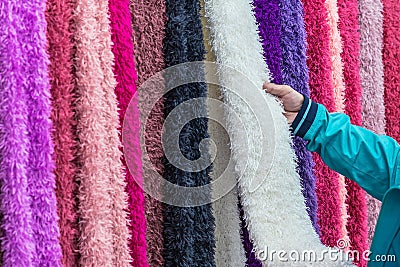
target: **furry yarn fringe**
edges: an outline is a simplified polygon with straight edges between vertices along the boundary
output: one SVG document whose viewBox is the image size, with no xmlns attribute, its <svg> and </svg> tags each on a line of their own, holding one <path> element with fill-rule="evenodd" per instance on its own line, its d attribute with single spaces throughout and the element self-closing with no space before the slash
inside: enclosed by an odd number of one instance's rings
<svg viewBox="0 0 400 267">
<path fill-rule="evenodd" d="M 164 211 L 164 254 L 165 266 L 215 266 L 214 257 L 215 242 L 214 237 L 214 219 L 211 209 L 211 204 L 193 207 L 178 207 L 166 204 Z M 164 41 L 164 48 L 165 62 L 168 67 L 179 63 L 204 60 L 205 52 L 200 17 L 200 4 L 198 0 L 177 1 L 169 0 L 166 3 L 166 12 L 167 16 L 166 33 Z M 183 156 L 190 160 L 200 157 L 198 148 L 201 140 L 209 137 L 208 131 L 208 119 L 203 117 L 188 121 L 177 136 L 171 134 L 173 125 L 167 125 L 164 139 L 166 143 L 174 142 L 178 137 L 181 151 L 172 156 L 174 161 Z M 209 174 L 211 170 L 211 166 L 196 172 L 190 172 L 179 169 L 166 159 L 164 177 L 170 182 L 182 186 L 199 186 L 208 184 L 210 180 Z M 165 107 L 164 111 L 166 117 L 175 108 L 184 101 L 200 97 L 206 97 L 208 87 L 203 83 L 192 83 L 177 87 L 169 92 L 165 98 Z M 211 199 L 211 192 L 206 191 L 201 196 L 203 200 Z M 198 104 L 197 109 L 206 109 L 205 102 L 203 106 Z M 166 83 L 171 82 L 166 79 Z"/>
<path fill-rule="evenodd" d="M 73 55 L 72 1 L 48 0 L 46 13 L 47 27 L 48 50 L 50 58 L 49 72 L 51 84 L 52 106 L 52 112 L 51 117 L 53 124 L 54 157 L 56 163 L 56 167 L 54 171 L 56 178 L 56 193 L 59 219 L 60 237 L 60 243 L 62 251 L 62 265 L 66 267 L 72 267 L 78 265 L 78 259 L 77 234 L 78 230 L 77 219 L 77 205 L 75 197 L 76 189 L 76 181 L 75 181 L 77 169 L 73 161 L 77 145 L 74 134 L 73 127 L 77 124 L 74 120 L 74 111 L 73 104 L 74 100 L 73 91 L 74 87 L 73 80 Z"/>
<path fill-rule="evenodd" d="M 25 15 L 26 11 L 23 6 L 15 1 L 5 1 L 0 8 L 0 59 L 0 162 L 1 200 L 0 204 L 2 217 L 1 223 L 2 235 L 1 245 L 2 257 L 2 266 L 33 266 L 32 262 L 35 251 L 35 244 L 31 228 L 32 218 L 30 203 L 30 198 L 28 194 L 28 181 L 27 177 L 29 141 L 28 136 L 28 122 L 27 93 L 23 85 L 27 83 L 27 65 L 22 34 L 27 34 L 31 29 L 26 28 L 30 26 Z"/>
<path fill-rule="evenodd" d="M 296 90 L 303 94 L 309 96 L 310 92 L 308 82 L 308 70 L 306 62 L 306 35 L 303 17 L 303 8 L 301 0 L 281 0 L 279 4 L 280 6 L 280 22 L 282 34 L 281 42 L 282 56 L 281 64 L 282 74 L 282 79 L 283 83 L 289 85 Z M 316 179 L 313 171 L 314 163 L 312 159 L 312 155 L 306 148 L 306 142 L 299 137 L 295 137 L 293 141 L 293 147 L 295 151 L 297 159 L 297 171 L 300 176 L 300 181 L 304 198 L 306 202 L 307 211 L 313 226 L 317 233 L 319 232 L 317 217 Z"/>
<path fill-rule="evenodd" d="M 215 195 L 219 191 L 214 187 L 212 191 L 214 195 L 213 199 L 217 199 L 212 204 L 213 214 L 215 218 L 215 259 L 216 267 L 235 266 L 254 266 L 247 261 L 243 244 L 242 246 L 241 232 L 248 229 L 241 230 L 238 205 L 238 189 L 236 184 L 227 194 L 218 199 Z M 230 145 L 229 147 L 230 140 L 229 136 L 223 128 L 212 120 L 209 120 L 208 130 L 211 138 L 217 146 L 217 152 L 216 157 L 213 162 L 213 170 L 210 174 L 211 179 L 217 180 L 223 172 L 231 179 L 236 183 L 237 178 L 235 173 L 233 164 L 230 164 L 229 159 L 231 158 Z M 206 55 L 206 60 L 210 62 L 215 62 L 215 58 L 211 46 L 209 30 L 204 14 L 204 1 L 202 1 L 201 17 Z M 208 110 L 210 117 L 220 122 L 225 122 L 224 115 L 213 105 L 209 105 Z M 221 100 L 221 88 L 213 84 L 208 84 L 208 97 Z M 255 259 L 255 254 L 250 250 L 248 251 L 252 252 L 253 259 Z M 261 266 L 261 262 L 257 261 L 259 265 L 256 266 Z M 247 238 L 248 244 L 251 241 Z"/>
<path fill-rule="evenodd" d="M 316 101 L 325 105 L 331 111 L 335 111 L 334 91 L 332 79 L 332 74 L 333 69 L 330 51 L 330 29 L 328 21 L 328 10 L 326 9 L 324 0 L 313 1 L 309 0 L 304 0 L 304 17 L 307 33 L 307 57 L 307 63 L 309 70 L 309 79 L 311 98 Z M 320 239 L 324 244 L 332 247 L 336 245 L 341 236 L 341 225 L 343 225 L 341 217 L 341 209 L 339 175 L 325 165 L 319 155 L 314 152 L 313 157 L 315 164 L 314 170 L 317 178 L 316 186 L 316 190 L 318 201 L 318 222 L 320 230 Z"/>
<path fill-rule="evenodd" d="M 124 210 L 126 206 L 125 184 L 122 172 L 120 145 L 118 134 L 119 123 L 114 88 L 116 83 L 112 71 L 113 56 L 111 50 L 111 33 L 109 32 L 108 7 L 108 1 L 94 2 L 90 0 L 78 0 L 75 8 L 76 40 L 76 50 L 77 100 L 76 107 L 78 124 L 77 131 L 80 145 L 78 149 L 78 159 L 80 168 L 79 177 L 80 181 L 78 197 L 79 201 L 79 216 L 80 234 L 79 247 L 81 255 L 79 263 L 84 266 L 88 265 L 103 266 L 129 266 L 130 260 L 127 244 L 128 234 L 126 215 Z"/>
<path fill-rule="evenodd" d="M 266 133 L 274 129 L 279 133 L 275 137 L 275 160 L 268 174 L 264 172 L 257 172 L 256 175 L 267 175 L 266 181 L 259 186 L 257 190 L 251 190 L 250 185 L 251 176 L 244 174 L 239 181 L 239 186 L 244 213 L 255 249 L 258 254 L 267 248 L 272 249 L 298 250 L 313 249 L 318 253 L 326 248 L 321 244 L 313 228 L 306 210 L 303 196 L 301 192 L 300 179 L 296 172 L 295 155 L 290 146 L 291 142 L 287 123 L 282 114 L 282 109 L 271 95 L 263 94 L 268 104 L 274 120 L 267 123 L 269 127 L 261 130 Z M 262 56 L 262 47 L 259 41 L 256 23 L 250 3 L 237 0 L 228 2 L 220 0 L 205 0 L 205 14 L 209 23 L 213 49 L 220 69 L 220 80 L 228 88 L 234 88 L 235 77 L 226 74 L 224 66 L 229 66 L 244 74 L 256 87 L 244 88 L 242 90 L 261 90 L 263 80 L 269 80 L 269 74 Z M 237 98 L 236 94 L 244 94 L 238 90 L 234 93 L 228 90 L 223 90 L 222 94 L 225 102 L 232 110 L 226 110 L 228 132 L 232 139 L 232 156 L 237 165 L 235 171 L 242 171 L 243 165 L 237 163 L 247 161 L 247 168 L 255 168 L 258 160 L 263 164 L 267 164 L 270 160 L 266 158 L 257 159 L 261 132 L 249 130 L 257 126 L 248 108 Z M 240 119 L 246 122 L 247 135 L 236 131 L 242 126 L 231 124 L 233 109 Z M 262 263 L 266 266 L 287 266 L 291 264 L 287 262 L 270 261 Z M 338 262 L 319 262 L 317 266 L 337 266 Z M 242 152 L 241 146 L 250 148 L 250 153 L 246 156 Z M 262 114 L 258 114 L 258 120 L 270 120 Z M 287 195 L 282 196 L 282 192 L 291 192 Z M 305 262 L 292 264 L 302 266 Z"/>
<path fill-rule="evenodd" d="M 363 89 L 362 96 L 362 115 L 363 119 L 362 126 L 379 134 L 384 134 L 386 121 L 385 116 L 384 96 L 382 51 L 383 43 L 383 6 L 380 0 L 358 0 L 360 31 L 360 71 L 361 85 Z M 367 194 L 366 193 L 368 209 L 368 242 L 370 246 L 372 240 L 381 205 L 380 201 Z"/>
<path fill-rule="evenodd" d="M 161 99 L 154 107 L 150 107 L 146 98 L 157 92 L 139 91 L 139 108 L 146 110 L 153 108 L 149 118 L 141 118 L 141 122 L 146 124 L 146 128 L 149 129 L 145 134 L 147 153 L 152 162 L 143 163 L 143 177 L 145 184 L 152 186 L 152 191 L 160 194 L 157 199 L 145 193 L 146 232 L 147 248 L 147 258 L 150 266 L 163 266 L 164 262 L 162 253 L 163 249 L 163 204 L 158 200 L 161 196 L 161 186 L 158 181 L 158 177 L 153 172 L 154 167 L 162 176 L 164 167 L 162 163 L 163 153 L 161 139 L 162 127 L 164 120 L 163 107 L 164 103 Z M 130 5 L 132 16 L 132 24 L 136 67 L 138 76 L 137 83 L 138 87 L 150 77 L 163 69 L 165 65 L 162 51 L 165 32 L 166 15 L 165 14 L 165 1 L 159 0 L 151 0 L 135 1 L 131 0 Z M 163 92 L 165 88 L 159 87 L 151 87 L 159 92 Z"/>
<path fill-rule="evenodd" d="M 131 131 L 129 132 L 135 136 L 130 136 L 130 151 L 133 154 L 124 155 L 131 158 L 128 170 L 124 157 L 122 158 L 125 169 L 126 192 L 128 196 L 128 209 L 130 237 L 129 246 L 133 266 L 138 267 L 144 267 L 148 266 L 146 254 L 146 223 L 144 207 L 144 195 L 141 187 L 142 183 L 142 169 L 140 139 L 139 135 L 140 131 L 139 111 L 137 103 L 131 103 L 129 126 Z M 113 45 L 112 49 L 115 59 L 114 73 L 117 81 L 115 92 L 118 99 L 120 126 L 122 128 L 126 112 L 133 95 L 136 91 L 136 87 L 135 83 L 137 79 L 133 51 L 133 46 L 131 20 L 132 20 L 129 7 L 129 0 L 110 0 L 109 2 L 112 38 Z M 121 252 L 125 251 L 123 242 L 121 242 Z M 124 198 L 114 200 L 125 202 Z M 120 215 L 122 224 L 125 217 Z M 127 259 L 126 254 L 120 257 Z M 115 113 L 115 109 L 110 111 Z M 126 207 L 121 206 L 122 210 Z M 111 98 L 113 102 L 116 100 Z"/>
<path fill-rule="evenodd" d="M 400 54 L 400 47 L 398 37 L 400 33 L 400 22 L 397 15 L 400 13 L 400 2 L 395 0 L 382 0 L 384 13 L 383 26 L 383 54 L 384 76 L 384 91 L 386 126 L 386 134 L 392 137 L 400 143 L 400 118 L 399 114 L 400 86 L 400 82 L 399 78 L 400 68 L 398 61 Z"/>
</svg>

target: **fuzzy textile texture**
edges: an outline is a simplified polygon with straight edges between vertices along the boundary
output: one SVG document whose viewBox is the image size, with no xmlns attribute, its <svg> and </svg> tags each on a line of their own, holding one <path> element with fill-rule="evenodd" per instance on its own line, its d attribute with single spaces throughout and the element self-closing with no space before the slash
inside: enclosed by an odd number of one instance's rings
<svg viewBox="0 0 400 267">
<path fill-rule="evenodd" d="M 282 82 L 290 86 L 299 92 L 305 95 L 310 96 L 308 80 L 308 70 L 306 62 L 306 35 L 303 16 L 303 8 L 301 0 L 280 0 L 280 21 L 282 36 L 280 41 L 282 52 L 281 68 L 282 70 Z M 312 159 L 312 154 L 307 150 L 305 141 L 296 136 L 293 141 L 293 145 L 297 158 L 297 172 L 299 173 L 302 190 L 306 203 L 307 210 L 313 226 L 317 233 L 319 233 L 317 218 L 316 178 L 313 171 L 314 163 Z"/>
<path fill-rule="evenodd" d="M 27 190 L 28 184 L 27 174 L 28 164 L 28 150 L 29 144 L 27 128 L 28 124 L 27 96 L 24 86 L 27 82 L 28 65 L 26 60 L 22 37 L 31 30 L 26 28 L 29 24 L 25 15 L 26 10 L 14 1 L 6 1 L 0 8 L 0 128 L 0 158 L 1 200 L 0 204 L 2 217 L 1 223 L 2 235 L 1 247 L 2 253 L 2 266 L 32 266 L 33 255 L 35 254 L 35 244 L 32 233 L 32 218 L 29 195 Z"/>
<path fill-rule="evenodd" d="M 325 6 L 325 0 L 312 1 L 310 0 L 303 0 L 304 10 L 304 17 L 307 34 L 307 63 L 309 70 L 309 76 L 310 94 L 312 99 L 317 102 L 325 105 L 329 111 L 335 111 L 335 106 L 333 85 L 331 73 L 333 69 L 330 52 L 330 29 L 328 21 L 328 12 Z M 342 223 L 341 217 L 339 175 L 325 165 L 319 155 L 314 152 L 313 157 L 315 164 L 314 170 L 317 178 L 316 186 L 316 190 L 318 201 L 318 223 L 320 231 L 320 238 L 323 244 L 333 247 L 341 237 L 340 227 Z"/>
<path fill-rule="evenodd" d="M 280 47 L 281 35 L 280 13 L 279 6 L 279 1 L 274 1 L 256 0 L 253 2 L 254 8 L 254 12 L 258 25 L 259 35 L 262 42 L 264 58 L 269 70 L 270 70 L 271 78 L 274 83 L 281 84 L 282 80 L 281 68 L 282 52 Z M 253 248 L 253 244 L 250 242 L 248 230 L 245 226 L 245 220 L 243 216 L 243 211 L 241 208 L 241 213 L 243 241 L 246 252 L 247 262 L 248 266 L 261 266 L 261 262 L 257 260 Z"/>
<path fill-rule="evenodd" d="M 26 78 L 26 82 L 23 86 L 26 92 L 26 98 L 28 110 L 28 119 L 27 130 L 29 141 L 29 152 L 27 172 L 28 192 L 31 201 L 32 221 L 31 227 L 35 244 L 35 250 L 32 261 L 32 266 L 60 266 L 62 253 L 58 239 L 59 235 L 57 208 L 55 189 L 54 162 L 52 158 L 53 148 L 53 143 L 51 139 L 52 124 L 50 119 L 51 113 L 50 88 L 48 72 L 49 59 L 46 50 L 47 41 L 46 38 L 46 24 L 45 17 L 46 1 L 26 1 L 23 6 L 26 26 L 25 32 L 20 32 L 21 36 L 21 41 L 25 44 L 22 48 L 26 66 L 25 72 Z"/>
<path fill-rule="evenodd" d="M 400 31 L 400 22 L 398 19 L 398 15 L 400 11 L 400 2 L 395 0 L 382 0 L 384 13 L 383 26 L 383 54 L 384 76 L 384 86 L 385 90 L 384 94 L 385 106 L 386 130 L 386 134 L 400 142 L 400 118 L 399 114 L 400 84 L 400 79 L 399 75 L 400 71 L 399 59 L 400 55 L 400 47 L 398 38 Z"/>
<path fill-rule="evenodd" d="M 142 183 L 142 169 L 140 140 L 139 136 L 140 132 L 139 110 L 136 102 L 131 103 L 129 124 L 129 128 L 130 153 L 125 156 L 130 158 L 128 167 L 123 156 L 123 160 L 125 171 L 126 190 L 128 197 L 128 217 L 130 222 L 128 226 L 130 231 L 129 247 L 132 259 L 132 265 L 138 267 L 143 267 L 148 266 L 146 254 L 146 225 L 144 201 L 144 195 L 141 187 Z M 109 3 L 112 39 L 113 44 L 112 49 L 115 59 L 114 73 L 117 81 L 117 85 L 115 91 L 118 101 L 120 123 L 120 127 L 122 128 L 126 112 L 131 99 L 136 91 L 136 87 L 135 82 L 137 78 L 134 59 L 131 21 L 132 19 L 129 7 L 129 0 L 110 0 Z"/>
<path fill-rule="evenodd" d="M 214 219 L 211 208 L 211 204 L 193 207 L 179 207 L 166 204 L 164 211 L 164 254 L 165 266 L 215 266 L 214 255 L 215 240 L 214 235 Z M 167 67 L 186 62 L 204 60 L 205 52 L 200 16 L 200 2 L 196 0 L 175 1 L 169 0 L 166 3 L 166 12 L 167 16 L 166 31 L 164 42 L 164 50 L 165 62 Z M 173 135 L 173 125 L 166 125 L 163 141 L 168 144 L 175 142 L 177 137 L 181 151 L 177 151 L 170 160 L 165 159 L 165 166 L 164 177 L 170 182 L 182 186 L 199 186 L 209 184 L 211 166 L 196 172 L 191 172 L 175 167 L 171 162 L 177 161 L 180 157 L 184 157 L 191 161 L 200 157 L 199 142 L 208 137 L 208 118 L 200 117 L 186 123 L 177 136 Z M 207 87 L 205 83 L 192 83 L 177 87 L 166 94 L 165 99 L 165 118 L 175 108 L 184 101 L 195 98 L 207 96 Z M 211 199 L 211 192 L 205 189 L 200 197 L 205 201 Z M 195 114 L 196 109 L 206 109 L 206 103 L 195 105 L 195 109 L 188 111 Z M 166 79 L 166 85 L 173 81 Z M 175 192 L 165 192 L 170 194 Z"/>
<path fill-rule="evenodd" d="M 238 205 L 238 198 L 237 177 L 234 170 L 234 166 L 231 162 L 230 139 L 223 125 L 226 125 L 224 114 L 220 112 L 220 109 L 214 105 L 208 105 L 209 116 L 214 119 L 209 120 L 208 128 L 210 136 L 216 146 L 217 152 L 216 157 L 213 162 L 213 170 L 210 175 L 212 180 L 215 181 L 225 172 L 228 181 L 235 185 L 228 193 L 220 198 L 218 194 L 220 191 L 216 185 L 212 189 L 213 199 L 217 199 L 212 204 L 213 212 L 215 219 L 215 262 L 217 267 L 234 266 L 245 266 L 243 265 L 254 266 L 246 259 L 245 250 L 242 244 L 241 232 L 247 231 L 247 240 L 246 244 L 251 244 L 248 235 L 247 229 L 241 230 Z M 204 41 L 206 52 L 206 60 L 210 62 L 215 62 L 215 57 L 211 47 L 209 29 L 204 14 L 204 2 L 202 1 L 201 17 L 202 21 Z M 214 99 L 221 100 L 221 88 L 217 85 L 209 83 L 208 86 L 207 96 Z M 251 259 L 255 259 L 254 252 Z M 257 261 L 260 267 L 262 262 Z M 246 253 L 251 252 L 250 248 Z"/>
<path fill-rule="evenodd" d="M 400 13 L 400 2 L 395 0 L 382 0 L 383 8 L 383 49 L 384 81 L 384 95 L 385 107 L 386 129 L 386 134 L 392 137 L 400 143 L 400 122 L 399 118 L 400 80 L 399 74 L 400 70 L 399 60 L 400 54 L 400 47 L 398 37 L 400 33 L 400 22 L 397 15 Z"/>
<path fill-rule="evenodd" d="M 129 266 L 131 261 L 128 248 L 128 231 L 126 214 L 124 210 L 127 208 L 124 177 L 122 171 L 120 144 L 118 133 L 119 124 L 117 106 L 114 90 L 116 83 L 112 70 L 113 55 L 111 51 L 111 36 L 108 17 L 108 1 L 94 2 L 90 0 L 76 1 L 74 20 L 76 27 L 75 41 L 76 49 L 75 59 L 76 71 L 76 92 L 78 97 L 76 105 L 77 127 L 77 133 L 79 140 L 78 154 L 79 174 L 79 216 L 80 236 L 79 243 L 80 257 L 79 261 L 80 265 L 109 266 Z"/>
<path fill-rule="evenodd" d="M 162 70 L 165 65 L 162 51 L 165 32 L 166 15 L 165 14 L 165 1 L 157 0 L 148 0 L 136 1 L 130 0 L 130 6 L 132 17 L 132 24 L 136 66 L 138 77 L 136 81 L 138 87 L 151 76 Z M 143 164 L 143 177 L 145 184 L 151 184 L 153 192 L 161 193 L 160 186 L 157 175 L 152 172 L 154 168 L 161 176 L 164 168 L 162 163 L 163 153 L 161 141 L 162 126 L 164 121 L 163 106 L 163 100 L 160 101 L 152 108 L 146 99 L 152 94 L 165 91 L 163 87 L 152 87 L 157 92 L 147 91 L 139 91 L 139 108 L 147 110 L 153 109 L 150 118 L 142 118 L 141 122 L 146 124 L 146 128 L 150 130 L 145 132 L 146 140 L 147 153 L 153 164 L 149 163 Z M 163 217 L 163 205 L 159 200 L 161 196 L 160 194 L 157 199 L 145 193 L 146 234 L 147 246 L 147 258 L 150 266 L 163 266 L 164 262 L 162 254 L 163 248 L 163 237 L 162 233 Z"/>
<path fill-rule="evenodd" d="M 77 234 L 78 230 L 77 219 L 77 205 L 75 197 L 76 189 L 76 166 L 73 162 L 77 144 L 74 136 L 73 127 L 77 124 L 74 120 L 74 111 L 73 104 L 74 100 L 73 91 L 74 87 L 73 80 L 73 57 L 72 59 L 73 48 L 72 7 L 73 3 L 70 1 L 48 0 L 46 13 L 47 27 L 48 51 L 50 59 L 49 73 L 51 82 L 52 112 L 51 117 L 53 125 L 54 158 L 56 163 L 56 167 L 54 171 L 56 178 L 56 191 L 59 220 L 60 234 L 60 243 L 62 250 L 62 265 L 68 267 L 76 266 L 78 262 Z"/>
<path fill-rule="evenodd" d="M 338 27 L 338 23 L 339 17 L 338 13 L 337 0 L 326 0 L 325 4 L 328 11 L 328 17 L 330 37 L 330 53 L 332 64 L 332 78 L 334 94 L 335 106 L 335 112 L 344 112 L 344 102 L 345 88 L 343 74 L 343 64 L 341 56 L 342 50 L 342 43 L 341 38 Z M 341 212 L 341 224 L 340 222 L 341 239 L 348 240 L 348 235 L 346 226 L 348 217 L 347 210 L 347 206 L 346 202 L 347 192 L 345 181 L 345 177 L 343 175 L 339 174 L 338 180 Z M 326 222 L 326 224 L 330 225 L 330 222 Z"/>
<path fill-rule="evenodd" d="M 326 248 L 320 242 L 307 213 L 303 195 L 301 191 L 300 178 L 296 171 L 295 154 L 291 147 L 291 141 L 288 124 L 282 113 L 282 108 L 272 96 L 262 93 L 261 88 L 264 80 L 270 80 L 269 72 L 263 58 L 262 46 L 259 40 L 256 22 L 250 3 L 238 0 L 228 2 L 220 0 L 206 0 L 205 5 L 205 14 L 208 20 L 213 48 L 218 66 L 221 83 L 227 88 L 234 88 L 235 92 L 225 89 L 221 92 L 226 105 L 225 112 L 227 123 L 227 130 L 231 138 L 232 157 L 236 165 L 235 170 L 240 173 L 245 168 L 250 171 L 242 172 L 239 182 L 239 190 L 245 218 L 256 253 L 266 248 L 275 250 L 312 249 L 318 253 Z M 250 130 L 257 128 L 257 121 L 254 117 L 248 105 L 244 104 L 239 96 L 245 95 L 244 91 L 253 90 L 263 98 L 256 101 L 267 101 L 272 118 L 268 117 L 268 112 L 258 114 L 257 120 L 265 122 L 261 131 Z M 272 143 L 274 147 L 264 147 L 269 150 L 276 148 L 273 152 L 268 150 L 266 154 L 274 153 L 274 162 L 270 166 L 271 158 L 267 156 L 259 158 L 260 153 L 262 133 L 270 133 L 272 128 L 276 131 L 273 142 L 267 140 L 268 145 Z M 251 81 L 251 85 L 234 87 L 238 80 L 236 76 L 228 74 L 224 66 L 230 66 L 244 75 Z M 251 183 L 253 176 L 266 176 L 264 181 L 256 190 L 252 190 Z M 287 262 L 272 261 L 274 262 L 263 262 L 263 266 L 288 266 Z M 318 262 L 318 266 L 338 266 L 338 262 Z M 245 124 L 232 120 L 233 116 L 238 116 Z M 256 172 L 257 162 L 262 162 L 262 168 Z M 249 147 L 249 153 L 243 153 L 245 147 Z M 239 132 L 244 127 L 247 133 Z M 291 192 L 285 195 L 281 192 Z M 296 262 L 300 266 L 305 264 Z M 256 106 L 256 103 L 249 103 Z"/>
<path fill-rule="evenodd" d="M 359 50 L 360 40 L 358 14 L 358 5 L 357 1 L 351 0 L 338 0 L 339 25 L 339 29 L 343 44 L 343 48 L 342 57 L 344 65 L 344 78 L 346 86 L 345 91 L 345 111 L 350 117 L 352 123 L 356 125 L 361 125 L 362 119 L 361 109 L 362 111 L 361 98 L 362 93 L 359 70 Z M 365 192 L 353 181 L 346 179 L 347 196 L 346 201 L 348 208 L 349 217 L 347 223 L 347 228 L 351 245 L 351 249 L 355 249 L 361 252 L 368 249 L 368 242 L 367 209 L 365 196 Z M 359 266 L 366 266 L 366 262 L 362 257 L 358 263 Z"/>
<path fill-rule="evenodd" d="M 384 94 L 383 75 L 382 45 L 383 39 L 383 8 L 381 0 L 358 0 L 360 31 L 360 71 L 361 85 L 363 89 L 362 94 L 362 118 L 363 116 L 362 126 L 379 134 L 385 134 L 385 126 L 386 122 L 385 117 Z M 380 201 L 367 194 L 366 193 L 368 208 L 368 243 L 371 244 L 375 228 L 381 205 Z"/>
</svg>

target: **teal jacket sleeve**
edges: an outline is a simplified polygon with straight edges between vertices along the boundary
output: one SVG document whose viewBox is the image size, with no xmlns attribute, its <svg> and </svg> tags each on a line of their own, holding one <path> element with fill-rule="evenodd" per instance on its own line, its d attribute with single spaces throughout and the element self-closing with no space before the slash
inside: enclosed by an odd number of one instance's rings
<svg viewBox="0 0 400 267">
<path fill-rule="evenodd" d="M 400 160 L 399 153 L 400 149 L 399 145 L 393 138 L 383 135 L 378 135 L 368 130 L 358 126 L 352 125 L 348 116 L 342 113 L 329 113 L 323 105 L 315 103 L 306 97 L 302 106 L 292 125 L 292 130 L 295 135 L 302 137 L 307 141 L 307 149 L 318 153 L 327 166 L 354 181 L 375 198 L 381 200 L 389 188 L 393 186 L 398 186 L 400 182 L 396 175 L 400 175 L 400 173 L 396 173 Z"/>
</svg>

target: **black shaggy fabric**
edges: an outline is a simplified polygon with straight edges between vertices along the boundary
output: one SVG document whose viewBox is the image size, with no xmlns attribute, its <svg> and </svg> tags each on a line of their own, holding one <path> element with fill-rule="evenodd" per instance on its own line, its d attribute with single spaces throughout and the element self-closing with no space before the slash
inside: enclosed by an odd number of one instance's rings
<svg viewBox="0 0 400 267">
<path fill-rule="evenodd" d="M 196 266 L 208 267 L 215 266 L 214 255 L 215 242 L 214 235 L 214 218 L 212 213 L 211 204 L 193 207 L 181 207 L 165 204 L 164 215 L 164 253 L 165 267 Z M 166 0 L 166 13 L 167 17 L 166 34 L 164 41 L 164 54 L 166 66 L 169 67 L 181 63 L 204 60 L 205 53 L 200 16 L 200 5 L 199 0 L 184 0 L 180 1 Z M 195 160 L 201 157 L 209 157 L 209 155 L 201 155 L 199 145 L 202 140 L 209 137 L 208 131 L 208 119 L 204 116 L 186 122 L 178 137 L 174 132 L 174 127 L 177 123 L 166 124 L 163 141 L 167 146 L 179 138 L 180 151 L 174 151 L 169 161 L 165 158 L 165 171 L 164 176 L 169 182 L 186 187 L 195 187 L 208 184 L 210 180 L 211 165 L 201 171 L 189 172 L 176 167 L 173 163 L 183 156 L 190 160 Z M 165 95 L 165 117 L 184 101 L 201 97 L 206 97 L 207 87 L 205 83 L 190 83 L 175 88 Z M 206 110 L 206 103 L 199 100 L 197 104 L 191 105 L 189 109 L 185 109 L 184 114 L 179 114 L 177 120 L 182 119 L 190 114 L 203 114 Z M 204 200 L 211 200 L 211 191 L 203 190 L 195 196 Z M 165 77 L 167 86 L 179 77 Z M 203 69 L 197 71 L 196 76 L 203 73 Z M 176 198 L 183 198 L 180 194 L 176 193 Z M 165 192 L 167 196 L 176 192 Z M 180 73 L 184 75 L 188 73 Z"/>
</svg>

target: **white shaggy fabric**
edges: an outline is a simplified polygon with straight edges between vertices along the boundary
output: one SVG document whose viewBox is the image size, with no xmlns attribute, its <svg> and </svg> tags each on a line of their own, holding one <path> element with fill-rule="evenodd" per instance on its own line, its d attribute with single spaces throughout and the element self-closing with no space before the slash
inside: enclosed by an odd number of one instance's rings
<svg viewBox="0 0 400 267">
<path fill-rule="evenodd" d="M 245 266 L 246 259 L 240 233 L 240 220 L 238 206 L 238 189 L 236 185 L 230 192 L 218 199 L 218 190 L 212 189 L 213 199 L 217 199 L 212 203 L 213 213 L 215 220 L 215 261 L 216 267 L 237 266 Z M 230 143 L 229 136 L 222 125 L 226 124 L 224 116 L 220 111 L 221 109 L 209 104 L 208 113 L 210 118 L 208 126 L 211 139 L 215 143 L 218 153 L 213 163 L 213 170 L 210 175 L 213 181 L 219 178 L 224 171 L 228 178 L 236 180 L 235 172 L 232 165 L 229 162 L 231 155 L 229 144 Z M 215 57 L 211 49 L 209 38 L 209 33 L 204 16 L 204 2 L 201 0 L 201 10 L 204 41 L 206 52 L 206 61 L 215 62 Z M 208 97 L 221 101 L 221 97 L 220 88 L 214 84 L 208 84 Z"/>
<path fill-rule="evenodd" d="M 301 253 L 305 250 L 312 250 L 318 255 L 328 249 L 321 244 L 317 235 L 314 231 L 306 211 L 306 207 L 301 192 L 299 177 L 295 170 L 295 155 L 290 145 L 291 141 L 288 124 L 282 114 L 282 108 L 272 96 L 263 93 L 261 89 L 264 80 L 269 80 L 269 73 L 262 57 L 262 48 L 258 38 L 257 28 L 251 5 L 248 1 L 238 0 L 205 0 L 205 13 L 210 29 L 212 48 L 216 57 L 221 83 L 225 86 L 221 91 L 225 102 L 228 106 L 225 111 L 229 136 L 231 140 L 232 156 L 235 162 L 235 170 L 240 177 L 239 182 L 239 190 L 242 198 L 245 215 L 251 238 L 258 256 L 263 256 L 262 251 L 284 250 L 288 253 L 293 250 Z M 327 257 L 323 262 L 283 262 L 276 259 L 272 261 L 268 260 L 263 262 L 264 266 L 340 266 L 344 263 L 334 262 Z M 252 82 L 246 83 L 245 78 L 239 75 L 232 75 L 226 70 L 227 65 L 246 76 Z M 263 103 L 265 112 L 253 113 L 259 109 L 259 103 Z M 259 180 L 265 179 L 258 188 L 254 187 Z M 249 97 L 249 91 L 257 97 Z M 237 115 L 242 123 L 234 119 Z M 243 97 L 247 103 L 243 102 Z"/>
</svg>

